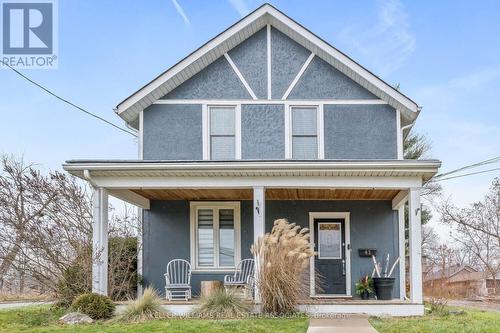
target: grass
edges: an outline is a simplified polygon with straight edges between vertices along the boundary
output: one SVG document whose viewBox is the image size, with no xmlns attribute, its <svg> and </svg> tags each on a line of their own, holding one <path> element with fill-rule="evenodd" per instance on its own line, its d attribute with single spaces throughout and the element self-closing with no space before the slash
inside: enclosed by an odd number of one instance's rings
<svg viewBox="0 0 500 333">
<path fill-rule="evenodd" d="M 205 318 L 244 318 L 250 311 L 250 305 L 246 303 L 232 291 L 221 290 L 207 297 L 202 297 L 200 303 L 193 313 L 195 315 Z"/>
<path fill-rule="evenodd" d="M 116 318 L 116 320 L 124 322 L 139 322 L 157 319 L 165 318 L 167 314 L 163 308 L 159 297 L 155 291 L 152 287 L 148 287 L 144 290 L 143 294 L 131 303 L 127 305 L 123 313 Z"/>
<path fill-rule="evenodd" d="M 308 322 L 307 318 L 287 319 L 254 319 L 216 320 L 194 319 L 170 319 L 154 320 L 142 323 L 121 323 L 114 321 L 99 322 L 86 325 L 71 326 L 58 324 L 57 319 L 64 313 L 60 311 L 52 311 L 49 306 L 36 306 L 4 311 L 0 311 L 0 332 L 17 333 L 15 332 L 32 333 L 66 332 L 77 333 L 121 333 L 144 332 L 195 333 L 203 332 L 212 333 L 220 332 L 225 333 L 262 333 L 267 332 L 294 333 L 306 333 Z"/>
<path fill-rule="evenodd" d="M 446 308 L 452 311 L 449 315 L 428 314 L 423 317 L 389 318 L 380 318 L 374 317 L 370 318 L 371 324 L 381 333 L 400 333 L 398 332 L 412 333 L 498 333 L 500 325 L 500 312 L 474 310 L 451 307 Z"/>
</svg>

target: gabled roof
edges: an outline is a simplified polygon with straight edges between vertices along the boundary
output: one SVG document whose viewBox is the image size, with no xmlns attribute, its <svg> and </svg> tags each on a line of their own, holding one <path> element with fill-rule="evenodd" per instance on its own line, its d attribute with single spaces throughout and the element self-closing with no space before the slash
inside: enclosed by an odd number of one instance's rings
<svg viewBox="0 0 500 333">
<path fill-rule="evenodd" d="M 391 106 L 401 111 L 401 122 L 402 126 L 410 124 L 417 118 L 420 108 L 415 102 L 334 47 L 271 5 L 266 3 L 258 8 L 212 39 L 144 86 L 136 92 L 117 105 L 116 110 L 117 114 L 131 126 L 136 128 L 139 113 L 143 110 L 206 67 L 265 26 L 269 24 L 283 33 L 337 69 Z"/>
</svg>

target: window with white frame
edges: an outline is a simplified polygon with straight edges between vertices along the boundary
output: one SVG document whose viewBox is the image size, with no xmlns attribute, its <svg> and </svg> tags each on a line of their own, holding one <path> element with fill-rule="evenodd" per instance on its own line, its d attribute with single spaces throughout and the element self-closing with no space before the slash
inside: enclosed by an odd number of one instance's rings
<svg viewBox="0 0 500 333">
<path fill-rule="evenodd" d="M 291 150 L 293 159 L 318 159 L 318 128 L 317 124 L 318 120 L 318 107 L 302 106 L 291 107 Z"/>
<path fill-rule="evenodd" d="M 240 260 L 240 209 L 239 202 L 191 202 L 191 260 L 196 269 L 205 269 L 210 270 L 217 269 L 234 268 L 236 263 Z"/>
<path fill-rule="evenodd" d="M 233 106 L 209 106 L 209 112 L 210 158 L 212 160 L 231 160 L 235 159 L 236 141 L 235 118 L 236 108 Z"/>
</svg>

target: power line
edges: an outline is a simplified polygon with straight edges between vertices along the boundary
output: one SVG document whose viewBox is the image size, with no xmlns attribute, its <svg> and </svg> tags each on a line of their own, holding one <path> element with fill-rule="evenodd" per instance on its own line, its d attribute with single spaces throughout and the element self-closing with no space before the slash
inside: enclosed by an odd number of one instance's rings
<svg viewBox="0 0 500 333">
<path fill-rule="evenodd" d="M 489 164 L 500 162 L 500 156 L 499 156 L 497 157 L 496 157 L 479 162 L 461 167 L 457 169 L 444 173 L 438 175 L 433 178 L 439 178 L 453 174 L 462 171 L 472 168 L 473 168 Z"/>
<path fill-rule="evenodd" d="M 432 180 L 435 182 L 443 181 L 451 179 L 459 178 L 468 176 L 480 174 L 495 171 L 500 170 L 500 168 L 493 168 L 495 169 L 491 169 L 480 171 L 474 172 L 461 175 L 453 176 L 445 178 Z"/>
<path fill-rule="evenodd" d="M 64 98 L 59 96 L 47 88 L 36 82 L 9 65 L 2 60 L 0 60 L 1 63 L 9 68 L 17 74 L 29 82 L 43 90 L 54 97 L 71 106 L 93 117 L 106 123 L 107 124 L 112 126 L 117 129 L 135 137 L 138 135 L 133 132 L 123 128 L 87 110 L 71 102 Z"/>
</svg>

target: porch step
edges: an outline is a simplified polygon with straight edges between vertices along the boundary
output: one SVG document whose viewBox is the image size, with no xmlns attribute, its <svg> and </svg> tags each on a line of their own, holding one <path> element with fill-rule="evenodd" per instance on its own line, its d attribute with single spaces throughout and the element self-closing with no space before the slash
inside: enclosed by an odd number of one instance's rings
<svg viewBox="0 0 500 333">
<path fill-rule="evenodd" d="M 351 314 L 345 314 L 345 315 L 328 318 L 314 318 L 310 319 L 309 325 L 307 333 L 335 333 L 339 332 L 346 333 L 378 333 L 369 322 L 367 315 Z"/>
</svg>

